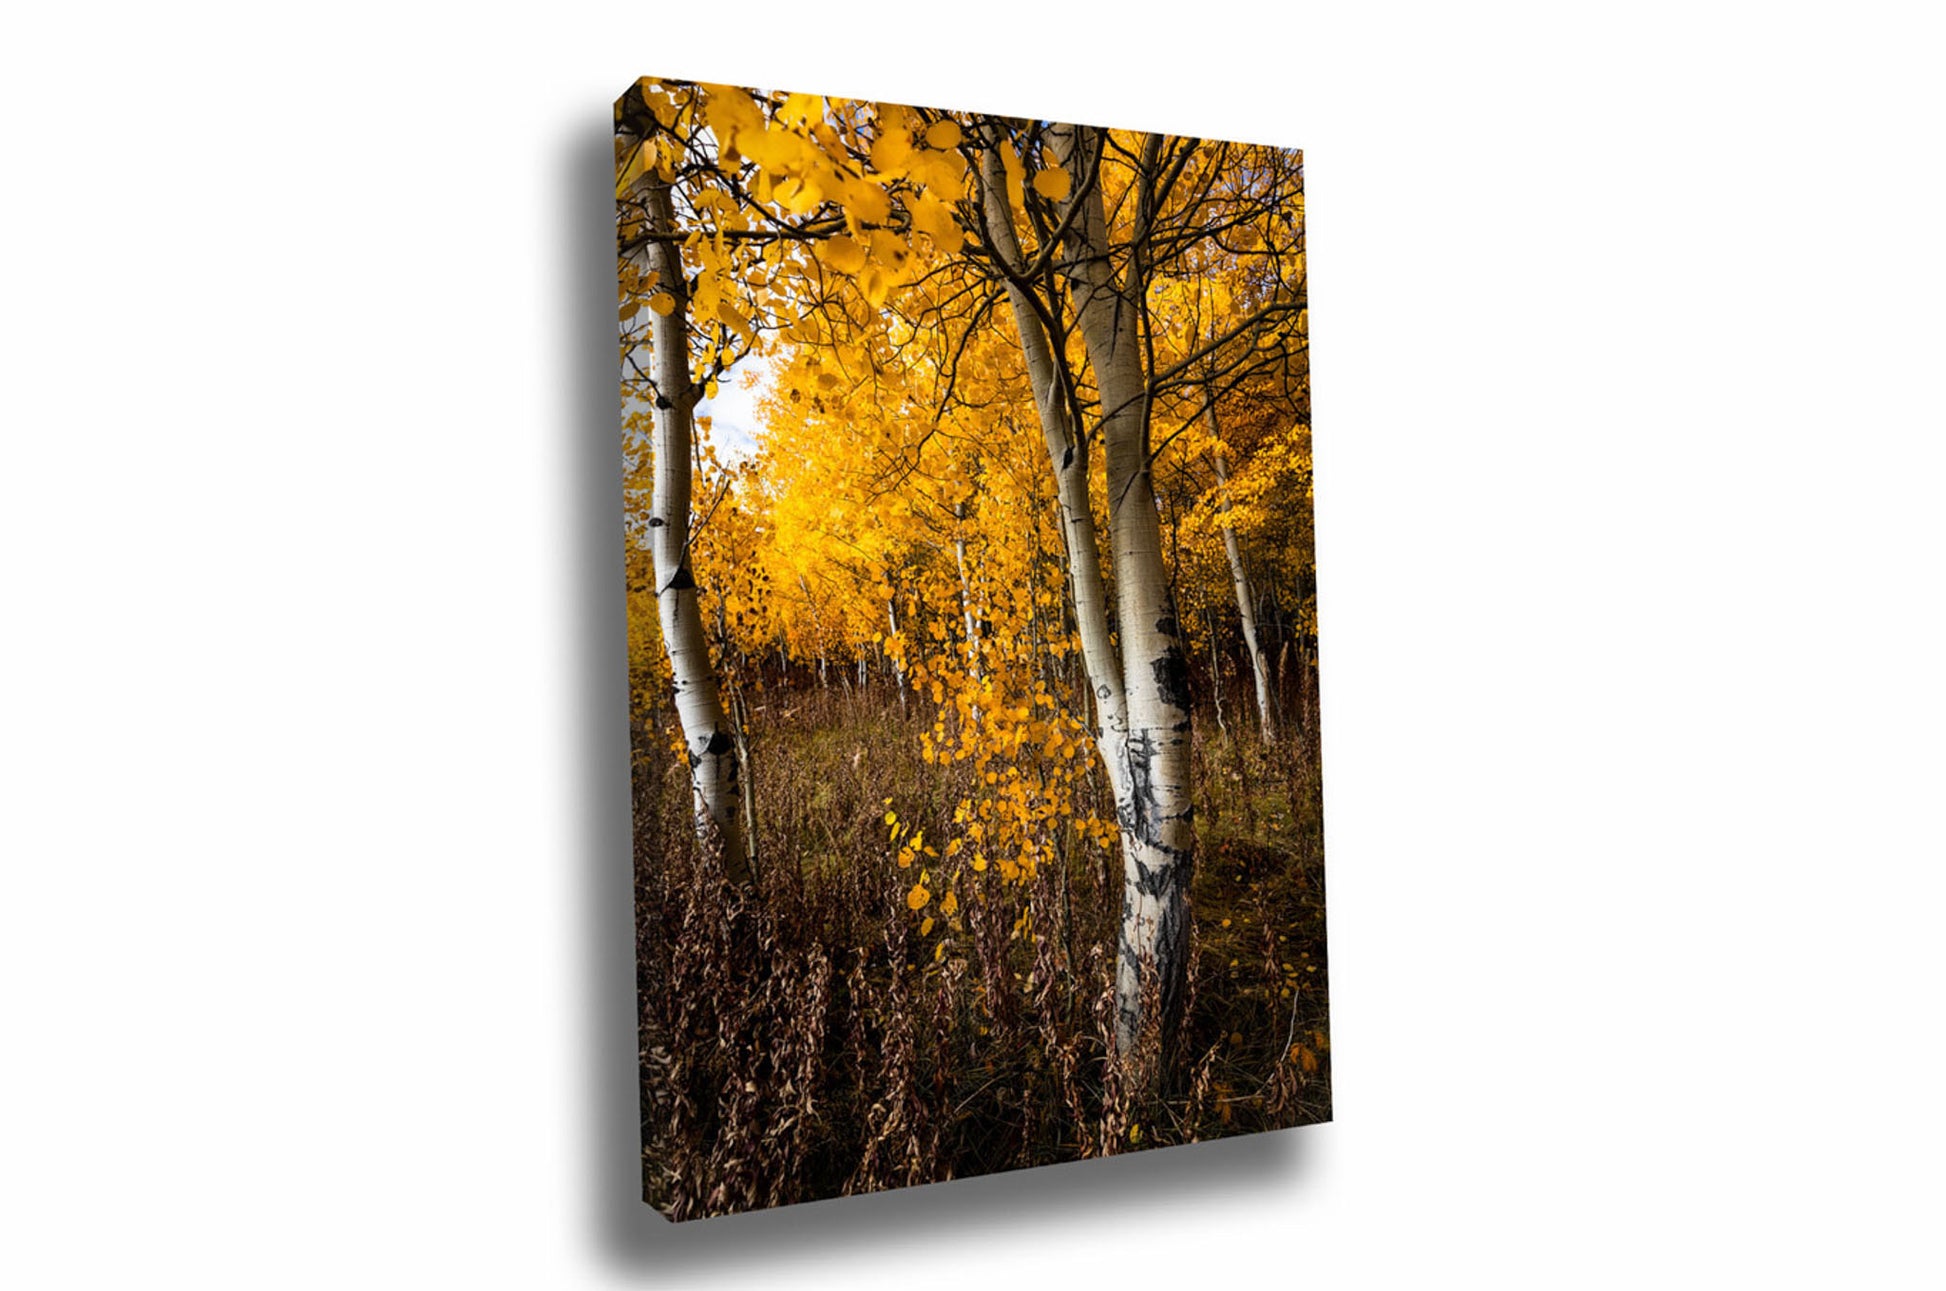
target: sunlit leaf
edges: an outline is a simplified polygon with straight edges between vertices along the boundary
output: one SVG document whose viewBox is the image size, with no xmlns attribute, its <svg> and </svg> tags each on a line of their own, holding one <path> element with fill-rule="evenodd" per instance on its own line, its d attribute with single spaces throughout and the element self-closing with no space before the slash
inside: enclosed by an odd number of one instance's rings
<svg viewBox="0 0 1946 1291">
<path fill-rule="evenodd" d="M 1039 171 L 1034 175 L 1033 184 L 1036 191 L 1050 200 L 1058 202 L 1066 199 L 1070 191 L 1071 181 L 1068 173 L 1063 167 L 1056 165 Z"/>
</svg>

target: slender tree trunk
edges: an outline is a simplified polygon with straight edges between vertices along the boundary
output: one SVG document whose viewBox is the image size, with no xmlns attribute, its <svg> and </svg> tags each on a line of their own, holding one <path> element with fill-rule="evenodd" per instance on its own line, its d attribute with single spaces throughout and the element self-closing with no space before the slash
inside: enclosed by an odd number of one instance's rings
<svg viewBox="0 0 1946 1291">
<path fill-rule="evenodd" d="M 1194 852 L 1189 769 L 1189 696 L 1179 625 L 1169 601 L 1147 446 L 1147 388 L 1137 332 L 1139 296 L 1115 287 L 1106 258 L 1106 224 L 1098 188 L 1084 188 L 1068 275 L 1102 402 L 1120 649 L 1110 640 L 1093 513 L 1088 498 L 1087 438 L 1075 423 L 1072 382 L 1038 304 L 1052 312 L 1060 301 L 1031 298 L 1017 273 L 1006 274 L 1008 290 L 1055 475 L 1082 654 L 1102 724 L 1096 742 L 1116 799 L 1123 855 L 1124 895 L 1115 984 L 1117 1058 L 1137 1088 L 1154 1089 L 1172 1042 L 1187 962 L 1189 874 Z M 1022 265 L 998 149 L 1008 144 L 995 138 L 982 161 L 983 221 L 1006 269 Z M 1081 141 L 1070 135 L 1065 161 L 1072 180 L 1080 188 L 1090 171 Z"/>
<path fill-rule="evenodd" d="M 761 872 L 755 801 L 755 772 L 749 740 L 749 707 L 740 680 L 749 662 L 748 654 L 733 650 L 728 630 L 725 602 L 719 597 L 716 602 L 716 622 L 720 657 L 728 660 L 735 656 L 737 663 L 730 673 L 729 694 L 729 715 L 738 765 L 746 857 L 754 880 Z"/>
<path fill-rule="evenodd" d="M 1057 127 L 1057 140 L 1080 207 L 1072 224 L 1065 271 L 1100 398 L 1121 651 L 1127 699 L 1127 805 L 1122 819 L 1125 883 L 1116 997 L 1118 1046 L 1141 1083 L 1152 1086 L 1174 1043 L 1187 964 L 1190 880 L 1195 851 L 1190 767 L 1191 701 L 1181 628 L 1169 594 L 1150 459 L 1147 373 L 1143 358 L 1142 212 L 1138 212 L 1132 262 L 1118 269 L 1110 261 L 1107 223 L 1099 184 L 1086 185 L 1102 143 L 1099 131 L 1084 127 Z"/>
<path fill-rule="evenodd" d="M 688 753 L 695 829 L 703 840 L 719 840 L 726 872 L 735 882 L 748 883 L 751 876 L 738 812 L 738 761 L 709 657 L 690 555 L 693 411 L 699 392 L 691 382 L 686 293 L 679 249 L 673 241 L 652 241 L 650 255 L 660 289 L 674 295 L 676 308 L 653 318 L 651 337 L 655 384 L 653 497 L 649 524 L 660 626 L 672 673 L 674 701 Z M 670 187 L 657 183 L 648 190 L 648 208 L 655 233 L 677 231 Z"/>
<path fill-rule="evenodd" d="M 956 503 L 954 509 L 955 525 L 954 546 L 958 575 L 960 599 L 966 637 L 969 676 L 977 680 L 982 676 L 981 655 L 981 644 L 967 569 L 964 533 L 964 503 Z"/>
<path fill-rule="evenodd" d="M 899 653 L 888 651 L 892 664 L 902 713 L 906 712 L 908 700 L 905 669 Z M 888 625 L 888 641 L 898 636 L 899 628 L 895 607 L 896 593 L 888 589 L 888 597 L 886 605 Z"/>
<path fill-rule="evenodd" d="M 1276 732 L 1266 656 L 1260 644 L 1253 596 L 1235 532 L 1228 521 L 1230 505 L 1226 456 L 1219 444 L 1213 453 L 1216 475 L 1222 494 L 1222 535 L 1228 560 L 1246 648 L 1253 674 L 1261 737 L 1265 743 L 1274 743 Z M 1212 435 L 1218 434 L 1213 395 L 1207 414 Z"/>
<path fill-rule="evenodd" d="M 1210 641 L 1212 692 L 1212 703 L 1219 729 L 1227 738 L 1227 726 L 1224 719 L 1219 657 L 1217 646 L 1217 630 L 1213 611 L 1206 609 L 1206 622 L 1210 636 Z"/>
<path fill-rule="evenodd" d="M 1072 386 L 1049 325 L 1016 274 L 1007 274 L 1007 293 L 1016 320 L 1056 480 L 1083 657 L 1102 722 L 1096 741 L 1116 798 L 1123 855 L 1124 888 L 1115 985 L 1117 1058 L 1136 1088 L 1155 1089 L 1173 1046 L 1186 973 L 1189 923 L 1188 888 L 1195 847 L 1190 791 L 1190 702 L 1180 626 L 1170 601 L 1147 444 L 1147 382 L 1139 336 L 1140 289 L 1116 281 L 1108 262 L 1106 222 L 1098 186 L 1085 186 L 1099 138 L 1080 130 L 1064 136 L 1066 169 L 1080 192 L 1067 274 L 1103 408 L 1102 433 L 1107 455 L 1108 504 L 1120 634 L 1119 649 L 1110 641 L 1093 514 L 1088 498 L 1087 442 L 1072 417 Z M 1022 265 L 998 147 L 1009 145 L 996 138 L 982 160 L 982 208 L 987 231 L 1008 270 Z"/>
<path fill-rule="evenodd" d="M 1018 283 L 1008 280 L 1006 290 L 1019 335 L 1055 480 L 1069 585 L 1083 665 L 1094 700 L 1097 750 L 1119 805 L 1126 780 L 1126 703 L 1121 661 L 1110 636 L 1099 540 L 1089 493 L 1089 444 L 1070 412 L 1070 384 L 1063 359 L 1057 357 L 1030 296 Z M 991 146 L 983 156 L 982 197 L 986 220 L 997 247 L 1011 265 L 1021 260 L 999 154 Z"/>
<path fill-rule="evenodd" d="M 810 590 L 806 577 L 801 572 L 798 577 L 798 584 L 804 595 L 813 620 L 813 628 L 818 642 L 817 666 L 818 684 L 820 689 L 828 689 L 828 660 L 820 612 Z"/>
<path fill-rule="evenodd" d="M 732 708 L 735 721 L 735 741 L 740 770 L 742 817 L 745 833 L 745 842 L 748 864 L 754 879 L 759 867 L 759 835 L 757 826 L 755 772 L 748 735 L 749 725 L 748 706 L 739 688 L 732 691 Z"/>
</svg>

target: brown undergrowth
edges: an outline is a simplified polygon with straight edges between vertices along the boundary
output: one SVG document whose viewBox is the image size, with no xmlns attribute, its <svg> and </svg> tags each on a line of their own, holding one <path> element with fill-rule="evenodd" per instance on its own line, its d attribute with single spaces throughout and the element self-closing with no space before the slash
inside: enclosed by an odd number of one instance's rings
<svg viewBox="0 0 1946 1291">
<path fill-rule="evenodd" d="M 1112 1059 L 1112 949 L 1120 901 L 1119 860 L 1105 849 L 1078 843 L 1024 884 L 993 883 L 969 894 L 960 933 L 922 935 L 904 899 L 911 878 L 891 864 L 878 821 L 884 800 L 926 805 L 941 832 L 959 792 L 949 772 L 914 756 L 920 726 L 889 693 L 775 688 L 756 741 L 758 883 L 738 891 L 692 834 L 684 773 L 668 756 L 637 757 L 634 776 L 645 1198 L 675 1218 L 694 1218 L 1328 1120 L 1331 1108 L 1321 830 L 1315 742 L 1289 739 L 1265 748 L 1234 717 L 1227 735 L 1199 716 L 1193 753 L 1199 853 L 1192 891 L 1192 953 L 1183 1020 L 1167 1082 L 1151 1097 L 1125 1089 Z"/>
</svg>

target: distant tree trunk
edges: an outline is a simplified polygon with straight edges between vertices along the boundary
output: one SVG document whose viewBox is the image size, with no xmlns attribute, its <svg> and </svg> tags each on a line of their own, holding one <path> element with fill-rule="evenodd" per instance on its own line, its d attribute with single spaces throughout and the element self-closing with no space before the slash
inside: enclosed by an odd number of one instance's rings
<svg viewBox="0 0 1946 1291">
<path fill-rule="evenodd" d="M 1227 738 L 1227 726 L 1224 719 L 1220 672 L 1220 666 L 1217 643 L 1217 631 L 1214 613 L 1206 608 L 1206 622 L 1210 637 L 1210 643 L 1212 691 L 1212 704 L 1219 729 Z"/>
<path fill-rule="evenodd" d="M 1261 737 L 1265 743 L 1274 743 L 1276 731 L 1267 661 L 1259 639 L 1254 601 L 1236 534 L 1228 519 L 1230 508 L 1227 463 L 1220 441 L 1213 454 L 1216 475 L 1222 495 L 1222 519 L 1221 530 L 1230 569 L 1245 644 L 1253 674 Z M 1213 395 L 1207 413 L 1212 437 L 1217 436 L 1218 430 Z"/>
<path fill-rule="evenodd" d="M 817 667 L 818 683 L 820 689 L 828 689 L 828 661 L 820 612 L 812 595 L 805 576 L 800 572 L 797 582 L 804 595 L 813 620 L 813 629 L 818 639 Z"/>
<path fill-rule="evenodd" d="M 980 638 L 967 568 L 964 532 L 964 503 L 956 503 L 953 512 L 955 520 L 954 545 L 959 586 L 959 593 L 966 635 L 969 675 L 977 680 L 981 675 L 981 659 Z"/>
<path fill-rule="evenodd" d="M 655 386 L 653 496 L 649 523 L 660 627 L 672 674 L 674 701 L 686 745 L 692 791 L 694 824 L 700 839 L 719 841 L 725 870 L 734 881 L 745 884 L 752 879 L 738 810 L 738 759 L 707 648 L 696 583 L 689 560 L 694 406 L 700 393 L 691 381 L 687 294 L 677 242 L 651 241 L 649 254 L 661 288 L 675 296 L 675 309 L 653 318 L 651 337 Z M 647 194 L 652 233 L 671 234 L 677 230 L 670 186 L 654 183 Z"/>
<path fill-rule="evenodd" d="M 749 740 L 749 709 L 741 683 L 741 676 L 748 663 L 748 654 L 733 651 L 729 634 L 724 600 L 720 596 L 716 602 L 716 623 L 718 631 L 718 648 L 722 658 L 729 660 L 734 654 L 738 662 L 730 674 L 729 697 L 729 715 L 739 773 L 745 851 L 753 879 L 760 873 L 760 853 L 755 801 L 755 773 Z"/>
<path fill-rule="evenodd" d="M 981 641 L 967 569 L 964 533 L 964 503 L 956 503 L 953 512 L 955 519 L 954 546 L 958 575 L 960 601 L 963 614 L 968 673 L 969 678 L 977 680 L 982 676 Z M 975 703 L 969 710 L 972 724 L 977 727 L 981 719 L 981 708 Z"/>
<path fill-rule="evenodd" d="M 893 668 L 902 713 L 907 708 L 907 688 L 905 671 L 900 653 L 896 651 L 889 652 Z M 886 606 L 888 623 L 888 641 L 898 636 L 899 628 L 895 607 L 896 595 L 889 587 Z"/>
</svg>

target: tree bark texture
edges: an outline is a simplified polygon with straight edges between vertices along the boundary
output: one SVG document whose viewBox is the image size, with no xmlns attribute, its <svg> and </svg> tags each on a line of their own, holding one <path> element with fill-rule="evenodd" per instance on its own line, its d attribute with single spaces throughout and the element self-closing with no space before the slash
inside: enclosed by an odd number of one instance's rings
<svg viewBox="0 0 1946 1291">
<path fill-rule="evenodd" d="M 693 800 L 693 820 L 700 840 L 720 846 L 725 871 L 735 882 L 749 883 L 751 875 L 738 808 L 738 762 L 735 741 L 724 711 L 707 646 L 697 588 L 690 561 L 693 411 L 699 392 L 691 382 L 687 298 L 678 243 L 664 240 L 650 243 L 650 257 L 660 289 L 674 296 L 675 308 L 654 317 L 651 330 L 652 366 L 655 381 L 653 497 L 649 522 L 659 621 L 672 675 L 674 701 L 685 742 Z M 648 192 L 648 209 L 654 232 L 671 233 L 677 229 L 670 187 L 658 183 Z"/>
</svg>

